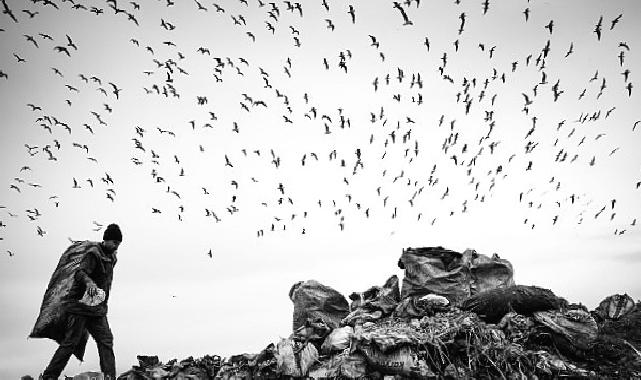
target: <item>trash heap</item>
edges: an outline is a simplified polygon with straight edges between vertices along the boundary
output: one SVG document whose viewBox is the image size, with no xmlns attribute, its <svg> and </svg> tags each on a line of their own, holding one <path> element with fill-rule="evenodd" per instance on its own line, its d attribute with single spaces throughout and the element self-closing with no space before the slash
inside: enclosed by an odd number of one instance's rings
<svg viewBox="0 0 641 380">
<path fill-rule="evenodd" d="M 397 276 L 391 276 L 383 285 L 352 293 L 348 299 L 332 288 L 313 280 L 297 282 L 288 294 L 294 305 L 293 332 L 289 337 L 268 345 L 261 353 L 237 355 L 225 359 L 215 356 L 160 363 L 157 357 L 138 357 L 140 365 L 121 375 L 118 379 L 267 379 L 290 378 L 323 379 L 447 379 L 596 377 L 601 378 L 641 378 L 641 303 L 626 295 L 614 295 L 607 298 L 591 313 L 582 304 L 571 304 L 548 289 L 514 284 L 512 264 L 496 255 L 489 257 L 469 249 L 462 253 L 438 247 L 404 249 L 397 265 L 406 272 L 401 285 Z"/>
</svg>

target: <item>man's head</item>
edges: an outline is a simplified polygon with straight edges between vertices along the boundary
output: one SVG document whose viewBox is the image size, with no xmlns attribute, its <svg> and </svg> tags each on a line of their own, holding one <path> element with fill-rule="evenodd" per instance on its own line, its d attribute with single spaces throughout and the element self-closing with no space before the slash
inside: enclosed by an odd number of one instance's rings
<svg viewBox="0 0 641 380">
<path fill-rule="evenodd" d="M 117 224 L 110 224 L 104 232 L 103 237 L 103 241 L 102 246 L 110 253 L 115 252 L 122 241 L 122 234 L 120 229 Z"/>
</svg>

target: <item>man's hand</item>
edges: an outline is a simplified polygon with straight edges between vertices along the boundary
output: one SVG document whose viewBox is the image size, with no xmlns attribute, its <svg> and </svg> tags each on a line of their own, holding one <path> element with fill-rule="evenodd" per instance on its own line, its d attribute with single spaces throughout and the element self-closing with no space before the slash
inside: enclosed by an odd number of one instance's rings
<svg viewBox="0 0 641 380">
<path fill-rule="evenodd" d="M 92 297 L 96 296 L 98 291 L 98 287 L 93 283 L 91 283 L 87 285 L 87 289 L 88 295 Z"/>
</svg>

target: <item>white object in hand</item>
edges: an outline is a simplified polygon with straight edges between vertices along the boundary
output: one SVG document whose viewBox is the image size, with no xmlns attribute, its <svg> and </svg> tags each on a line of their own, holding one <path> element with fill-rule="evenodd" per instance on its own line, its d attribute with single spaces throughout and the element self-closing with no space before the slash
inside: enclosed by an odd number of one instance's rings
<svg viewBox="0 0 641 380">
<path fill-rule="evenodd" d="M 84 295 L 80 301 L 81 303 L 86 305 L 89 306 L 94 306 L 98 305 L 104 301 L 106 296 L 106 295 L 105 291 L 99 288 L 98 287 L 96 293 L 94 296 L 90 296 L 87 290 Z"/>
</svg>

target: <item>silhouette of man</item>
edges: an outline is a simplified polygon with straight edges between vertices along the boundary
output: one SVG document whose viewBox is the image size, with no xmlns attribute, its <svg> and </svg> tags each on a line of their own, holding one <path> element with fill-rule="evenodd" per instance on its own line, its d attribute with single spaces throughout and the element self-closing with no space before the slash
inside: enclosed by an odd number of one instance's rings
<svg viewBox="0 0 641 380">
<path fill-rule="evenodd" d="M 67 364 L 72 354 L 78 352 L 78 346 L 86 344 L 86 337 L 87 331 L 96 341 L 99 355 L 101 371 L 105 374 L 105 379 L 116 380 L 115 359 L 113 348 L 113 336 L 107 320 L 107 304 L 113 276 L 113 269 L 116 262 L 116 252 L 122 240 L 122 234 L 118 225 L 110 224 L 103 233 L 103 242 L 83 242 L 75 244 L 84 244 L 85 252 L 73 276 L 73 281 L 69 293 L 64 297 L 61 302 L 66 321 L 64 335 L 57 350 L 42 375 L 43 379 L 57 379 Z M 104 291 L 104 301 L 94 304 L 98 301 L 91 302 L 92 299 L 101 298 Z M 80 352 L 84 353 L 84 345 Z"/>
</svg>

